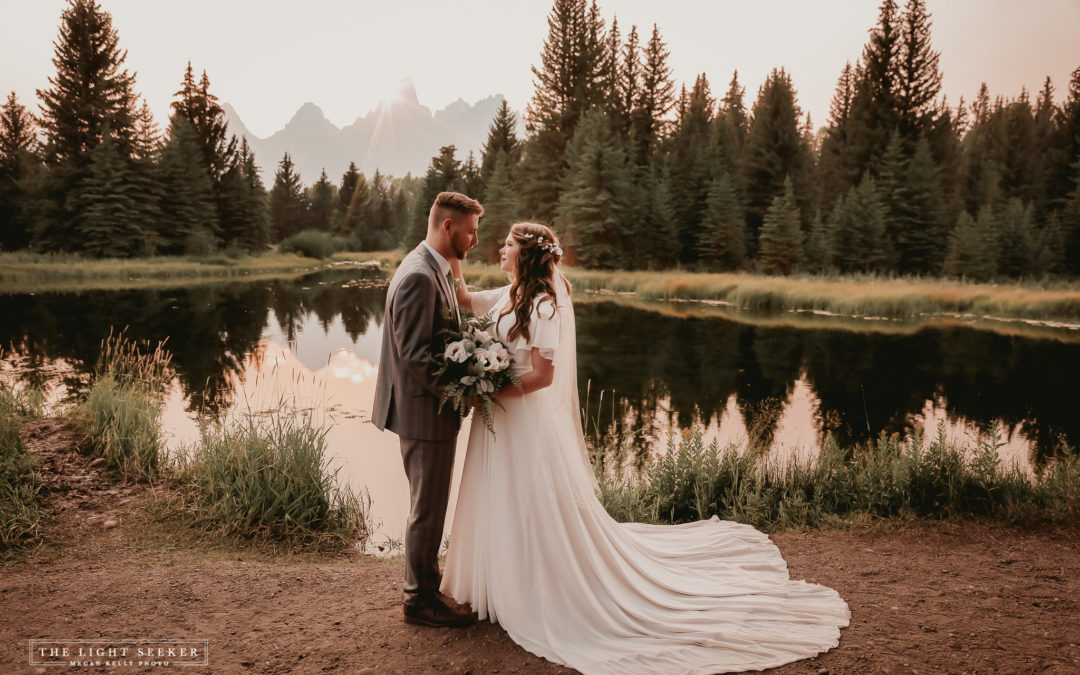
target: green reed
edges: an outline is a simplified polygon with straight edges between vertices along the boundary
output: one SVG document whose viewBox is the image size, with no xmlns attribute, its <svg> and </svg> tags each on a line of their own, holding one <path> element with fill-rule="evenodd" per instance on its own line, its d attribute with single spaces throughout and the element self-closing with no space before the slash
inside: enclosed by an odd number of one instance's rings
<svg viewBox="0 0 1080 675">
<path fill-rule="evenodd" d="M 42 415 L 43 397 L 41 390 L 34 388 L 18 388 L 0 381 L 0 558 L 6 558 L 16 551 L 28 549 L 39 541 L 44 517 L 40 501 L 41 485 L 34 472 L 34 460 L 25 450 L 19 432 L 25 419 Z"/>
<path fill-rule="evenodd" d="M 159 420 L 164 392 L 171 377 L 171 357 L 162 343 L 152 346 L 131 340 L 123 334 L 110 333 L 102 342 L 90 389 L 73 413 L 86 443 L 94 453 L 106 459 L 110 465 L 129 478 L 155 479 L 162 467 L 161 436 Z"/>
<path fill-rule="evenodd" d="M 176 458 L 176 476 L 184 490 L 189 513 L 199 524 L 222 533 L 260 540 L 268 539 L 299 544 L 313 544 L 321 548 L 345 546 L 360 541 L 361 546 L 371 532 L 369 496 L 338 485 L 337 470 L 329 472 L 325 439 L 329 427 L 314 420 L 310 414 L 301 414 L 282 401 L 272 411 L 262 415 L 251 413 L 230 423 L 206 427 L 199 442 Z"/>
<path fill-rule="evenodd" d="M 897 435 L 880 435 L 876 442 L 858 448 L 842 448 L 829 436 L 814 464 L 772 465 L 765 450 L 705 444 L 700 433 L 688 434 L 679 441 L 669 436 L 667 451 L 651 459 L 641 472 L 629 473 L 607 470 L 597 472 L 601 499 L 613 517 L 620 520 L 675 524 L 713 517 L 747 523 L 767 531 L 837 525 L 871 519 L 929 519 L 981 517 L 1012 523 L 1074 523 L 1080 515 L 1080 456 L 1063 443 L 1056 458 L 1030 476 L 1014 466 L 1004 468 L 998 452 L 1002 442 L 996 433 L 980 439 L 972 449 L 949 444 L 941 425 L 936 436 L 926 443 L 919 433 L 904 441 Z"/>
</svg>

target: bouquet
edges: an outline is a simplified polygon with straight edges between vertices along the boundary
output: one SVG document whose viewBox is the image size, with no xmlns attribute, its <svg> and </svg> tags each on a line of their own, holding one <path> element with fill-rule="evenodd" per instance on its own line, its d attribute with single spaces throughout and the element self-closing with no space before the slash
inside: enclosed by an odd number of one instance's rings
<svg viewBox="0 0 1080 675">
<path fill-rule="evenodd" d="M 433 371 L 443 389 L 439 404 L 439 412 L 448 403 L 462 417 L 468 414 L 471 402 L 479 399 L 478 407 L 488 430 L 494 433 L 493 422 L 493 405 L 500 405 L 492 394 L 508 384 L 521 387 L 519 379 L 511 370 L 512 359 L 508 346 L 488 331 L 494 320 L 488 315 L 479 316 L 463 311 L 460 328 L 441 331 L 438 335 L 447 339 L 444 351 L 433 353 Z"/>
</svg>

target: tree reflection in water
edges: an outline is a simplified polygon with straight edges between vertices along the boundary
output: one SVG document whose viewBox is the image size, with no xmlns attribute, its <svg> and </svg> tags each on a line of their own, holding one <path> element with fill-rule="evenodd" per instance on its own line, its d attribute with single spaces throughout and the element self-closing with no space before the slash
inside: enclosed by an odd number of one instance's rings
<svg viewBox="0 0 1080 675">
<path fill-rule="evenodd" d="M 1069 395 L 1080 375 L 1080 343 L 1011 336 L 970 327 L 926 328 L 907 334 L 864 332 L 816 323 L 811 327 L 757 325 L 719 316 L 681 317 L 622 304 L 590 301 L 577 303 L 579 381 L 591 432 L 601 441 L 621 438 L 642 463 L 670 429 L 739 425 L 743 440 L 753 448 L 793 442 L 777 432 L 801 405 L 813 428 L 798 428 L 801 443 L 817 444 L 825 432 L 832 432 L 842 444 L 862 444 L 882 432 L 908 433 L 930 410 L 977 429 L 998 422 L 1030 441 L 1037 462 L 1053 453 L 1061 436 L 1074 445 L 1080 437 L 1080 418 Z M 219 284 L 160 290 L 0 295 L 0 344 L 5 346 L 4 360 L 25 382 L 61 384 L 74 394 L 86 389 L 86 373 L 94 366 L 102 337 L 122 329 L 135 340 L 167 341 L 188 412 L 217 416 L 230 408 L 248 359 L 259 359 L 258 346 L 271 321 L 291 345 L 301 338 L 301 327 L 314 316 L 324 332 L 338 320 L 353 343 L 368 332 L 381 329 L 386 276 L 376 270 L 328 270 L 292 281 Z"/>
</svg>

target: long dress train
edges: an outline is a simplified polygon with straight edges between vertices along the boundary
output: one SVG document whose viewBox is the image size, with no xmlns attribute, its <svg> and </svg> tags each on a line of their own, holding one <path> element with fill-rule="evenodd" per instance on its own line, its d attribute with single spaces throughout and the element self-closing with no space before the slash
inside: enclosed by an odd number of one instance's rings
<svg viewBox="0 0 1080 675">
<path fill-rule="evenodd" d="M 587 673 L 709 673 L 764 669 L 812 656 L 839 644 L 840 629 L 849 623 L 849 608 L 833 589 L 789 579 L 786 563 L 768 536 L 747 525 L 716 519 L 670 526 L 615 522 L 596 498 L 594 475 L 587 462 L 577 409 L 574 343 L 573 309 L 565 292 L 559 293 L 557 312 L 547 303 L 534 306 L 530 321 L 531 339 L 511 344 L 517 372 L 528 372 L 532 347 L 555 361 L 556 379 L 552 386 L 522 397 L 506 398 L 494 418 L 494 435 L 477 422 L 472 425 L 452 529 L 442 590 L 458 600 L 471 603 L 481 618 L 500 623 L 514 641 L 534 654 Z M 499 311 L 508 300 L 508 288 L 473 294 L 474 309 Z M 504 341 L 514 318 L 510 313 L 495 328 Z"/>
</svg>

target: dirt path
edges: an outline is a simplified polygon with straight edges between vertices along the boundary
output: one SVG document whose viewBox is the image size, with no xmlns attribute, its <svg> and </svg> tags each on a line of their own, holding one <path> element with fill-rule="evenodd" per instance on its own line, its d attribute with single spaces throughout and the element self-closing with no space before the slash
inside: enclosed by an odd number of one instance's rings
<svg viewBox="0 0 1080 675">
<path fill-rule="evenodd" d="M 207 639 L 209 668 L 187 667 L 180 672 L 562 673 L 570 671 L 533 656 L 515 645 L 498 626 L 487 623 L 461 630 L 419 628 L 402 623 L 400 611 L 401 562 L 372 560 L 355 553 L 332 556 L 272 556 L 197 537 L 146 517 L 147 488 L 123 485 L 71 449 L 71 432 L 58 421 L 44 420 L 28 424 L 22 431 L 30 447 L 46 459 L 42 469 L 56 518 L 49 530 L 52 542 L 22 562 L 0 568 L 0 672 L 67 672 L 67 667 L 30 667 L 27 648 L 30 639 L 143 639 L 198 638 Z M 789 564 L 793 578 L 804 578 L 836 588 L 850 605 L 853 619 L 837 650 L 772 671 L 778 673 L 958 672 L 1080 672 L 1080 529 L 1027 531 L 990 525 L 952 523 L 894 531 L 787 534 L 773 536 Z M 123 672 L 150 670 L 131 666 Z"/>
</svg>

